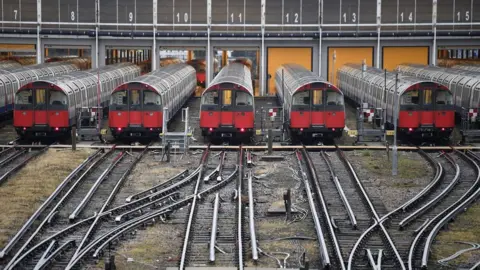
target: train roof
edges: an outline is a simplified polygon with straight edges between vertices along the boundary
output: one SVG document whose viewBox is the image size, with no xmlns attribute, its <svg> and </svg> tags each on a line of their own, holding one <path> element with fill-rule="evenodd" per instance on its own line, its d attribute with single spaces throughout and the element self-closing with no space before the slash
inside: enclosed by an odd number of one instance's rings
<svg viewBox="0 0 480 270">
<path fill-rule="evenodd" d="M 78 71 L 49 78 L 40 80 L 34 81 L 23 87 L 30 87 L 31 84 L 42 82 L 44 83 L 48 83 L 55 86 L 56 89 L 62 91 L 68 95 L 72 94 L 73 89 L 69 85 L 75 82 L 75 83 L 79 81 L 85 85 L 89 85 L 97 83 L 97 73 L 99 76 L 101 81 L 111 78 L 114 73 L 122 74 L 124 72 L 128 72 L 137 69 L 138 73 L 140 72 L 140 68 L 132 63 L 126 62 L 127 63 L 122 63 L 105 66 L 97 69 L 93 69 L 84 71 Z"/>
<path fill-rule="evenodd" d="M 128 90 L 129 85 L 138 83 L 146 85 L 149 89 L 155 91 L 159 94 L 165 93 L 167 91 L 172 87 L 170 86 L 180 82 L 184 78 L 190 74 L 195 73 L 195 69 L 191 66 L 183 63 L 173 64 L 158 69 L 154 71 L 144 75 L 140 76 L 117 87 L 113 92 L 123 90 Z"/>
<path fill-rule="evenodd" d="M 361 79 L 363 75 L 364 80 L 368 80 L 372 84 L 378 84 L 385 88 L 385 73 L 383 70 L 371 67 L 367 67 L 366 71 L 362 74 L 362 64 L 354 64 L 348 63 L 341 67 L 340 70 L 341 72 L 345 72 L 353 76 L 360 77 Z M 430 80 L 426 80 L 421 78 L 399 74 L 398 77 L 398 94 L 401 95 L 406 91 L 415 86 L 419 84 L 428 83 L 435 84 L 442 87 L 446 90 L 450 91 L 448 88 L 436 82 Z M 387 89 L 391 92 L 395 92 L 395 74 L 391 72 L 386 72 L 386 79 Z"/>
<path fill-rule="evenodd" d="M 246 66 L 240 63 L 231 63 L 221 69 L 221 70 L 210 84 L 206 90 L 207 91 L 226 83 L 229 84 L 235 84 L 240 86 L 247 91 L 252 95 L 254 94 L 253 91 L 251 75 L 250 69 Z"/>
<path fill-rule="evenodd" d="M 452 83 L 456 84 L 473 86 L 480 83 L 480 72 L 473 70 L 468 69 L 446 68 L 439 67 L 433 66 L 427 66 L 415 64 L 402 64 L 397 67 L 397 70 L 408 75 L 415 76 L 423 78 L 427 78 L 434 81 L 442 84 L 448 86 Z"/>
<path fill-rule="evenodd" d="M 326 84 L 330 86 L 337 91 L 343 95 L 340 89 L 339 89 L 333 84 L 328 81 L 302 66 L 298 64 L 282 64 L 277 70 L 281 77 L 281 71 L 283 68 L 284 72 L 285 82 L 285 84 L 288 84 L 288 89 L 294 89 L 293 92 L 295 92 L 309 85 L 317 83 L 322 84 Z"/>
</svg>

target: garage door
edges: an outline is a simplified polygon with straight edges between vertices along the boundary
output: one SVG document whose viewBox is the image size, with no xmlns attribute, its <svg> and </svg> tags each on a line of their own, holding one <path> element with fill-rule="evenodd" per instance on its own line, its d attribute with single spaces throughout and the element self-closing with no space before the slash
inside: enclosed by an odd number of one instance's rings
<svg viewBox="0 0 480 270">
<path fill-rule="evenodd" d="M 383 47 L 383 69 L 387 69 L 389 71 L 393 71 L 399 64 L 406 63 L 428 65 L 429 63 L 429 47 Z"/>
<path fill-rule="evenodd" d="M 310 70 L 312 70 L 312 47 L 305 48 L 268 48 L 267 53 L 267 71 L 271 78 L 267 80 L 268 86 L 267 84 L 268 93 L 273 96 L 276 92 L 275 85 L 275 74 L 278 68 L 283 64 L 291 63 L 295 63 L 301 65 Z"/>
</svg>

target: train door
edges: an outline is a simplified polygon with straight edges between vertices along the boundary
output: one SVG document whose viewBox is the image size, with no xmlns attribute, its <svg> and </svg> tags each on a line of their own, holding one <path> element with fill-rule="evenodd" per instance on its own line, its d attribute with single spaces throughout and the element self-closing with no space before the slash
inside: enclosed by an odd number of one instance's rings
<svg viewBox="0 0 480 270">
<path fill-rule="evenodd" d="M 222 102 L 220 118 L 220 125 L 223 126 L 233 126 L 234 124 L 233 113 L 232 94 L 232 90 L 221 90 L 222 96 Z"/>
<path fill-rule="evenodd" d="M 312 109 L 311 118 L 310 123 L 311 121 L 311 126 L 324 126 L 325 124 L 324 111 L 325 111 L 324 102 L 324 93 L 323 89 L 316 89 L 318 90 L 313 90 L 311 91 L 312 95 L 312 105 L 311 103 Z"/>
<path fill-rule="evenodd" d="M 142 116 L 141 105 L 141 92 L 138 88 L 134 90 L 130 90 L 129 93 L 129 120 L 130 126 L 141 126 L 143 122 Z"/>
<path fill-rule="evenodd" d="M 46 95 L 47 90 L 44 88 L 38 88 L 34 89 L 34 124 L 37 125 L 47 125 L 47 110 L 46 112 L 47 106 L 47 93 Z"/>
<path fill-rule="evenodd" d="M 423 126 L 433 126 L 434 121 L 434 117 L 435 105 L 433 101 L 433 89 L 431 88 L 424 88 L 422 92 L 423 94 L 423 109 L 420 114 L 420 125 Z"/>
</svg>

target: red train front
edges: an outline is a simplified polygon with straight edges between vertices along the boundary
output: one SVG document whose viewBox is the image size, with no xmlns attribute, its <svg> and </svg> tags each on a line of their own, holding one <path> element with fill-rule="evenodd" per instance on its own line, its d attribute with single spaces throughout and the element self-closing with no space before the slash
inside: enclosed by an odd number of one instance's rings
<svg viewBox="0 0 480 270">
<path fill-rule="evenodd" d="M 222 138 L 233 138 L 245 140 L 249 139 L 253 136 L 254 130 L 254 101 L 252 83 L 250 69 L 241 63 L 231 63 L 222 69 L 202 95 L 200 119 L 200 126 L 202 130 L 202 135 L 213 139 Z"/>
<path fill-rule="evenodd" d="M 196 79 L 194 67 L 184 64 L 174 64 L 163 67 L 145 75 L 136 78 L 116 88 L 111 95 L 109 111 L 109 126 L 113 136 L 120 139 L 157 139 L 162 131 L 164 120 L 168 123 L 194 93 L 196 86 Z M 163 111 L 166 107 L 168 113 L 164 118 Z"/>
<path fill-rule="evenodd" d="M 332 138 L 341 137 L 345 124 L 345 110 L 343 93 L 335 86 L 321 78 L 302 66 L 295 64 L 284 64 L 277 70 L 275 81 L 276 83 L 277 95 L 281 103 L 284 103 L 285 114 L 288 115 L 290 134 L 294 140 L 299 139 L 305 142 L 315 138 Z"/>
</svg>

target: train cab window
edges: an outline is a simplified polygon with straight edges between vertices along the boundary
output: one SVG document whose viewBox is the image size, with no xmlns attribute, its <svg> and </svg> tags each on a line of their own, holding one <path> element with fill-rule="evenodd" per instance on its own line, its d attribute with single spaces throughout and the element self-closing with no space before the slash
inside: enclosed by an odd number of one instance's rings
<svg viewBox="0 0 480 270">
<path fill-rule="evenodd" d="M 217 105 L 219 104 L 219 100 L 218 91 L 208 91 L 204 93 L 202 97 L 202 104 L 207 105 Z"/>
<path fill-rule="evenodd" d="M 136 107 L 140 105 L 140 90 L 131 90 L 130 93 L 130 104 L 131 108 L 132 108 Z"/>
<path fill-rule="evenodd" d="M 62 106 L 67 105 L 67 97 L 63 92 L 57 91 L 49 91 L 49 101 L 50 105 L 58 105 Z"/>
<path fill-rule="evenodd" d="M 113 93 L 111 98 L 110 103 L 112 105 L 127 105 L 127 100 L 128 102 L 127 95 L 127 94 L 125 90 L 121 91 L 118 91 Z"/>
<path fill-rule="evenodd" d="M 326 101 L 327 105 L 344 105 L 343 102 L 343 96 L 338 92 L 332 89 L 327 89 L 326 92 Z"/>
<path fill-rule="evenodd" d="M 143 104 L 146 105 L 161 105 L 161 99 L 160 95 L 154 92 L 150 91 L 143 91 Z"/>
<path fill-rule="evenodd" d="M 433 103 L 432 100 L 432 90 L 430 89 L 424 89 L 423 92 L 423 104 L 426 105 L 431 105 Z"/>
<path fill-rule="evenodd" d="M 223 105 L 228 105 L 226 106 L 232 105 L 232 90 L 223 90 L 222 93 L 223 93 L 223 97 L 221 98 L 223 98 L 222 103 L 223 101 Z"/>
<path fill-rule="evenodd" d="M 310 99 L 309 92 L 307 91 L 302 91 L 295 93 L 293 96 L 293 105 L 310 105 Z"/>
<path fill-rule="evenodd" d="M 42 105 L 46 103 L 46 89 L 36 89 L 35 92 L 35 103 L 38 105 Z"/>
<path fill-rule="evenodd" d="M 436 93 L 436 104 L 443 105 L 452 105 L 453 103 L 453 99 L 452 95 L 449 91 L 438 89 L 437 89 L 435 93 Z"/>
<path fill-rule="evenodd" d="M 30 89 L 26 90 L 24 90 L 17 92 L 16 97 L 15 104 L 24 105 L 30 105 L 33 103 L 33 99 L 32 90 Z"/>
<path fill-rule="evenodd" d="M 313 90 L 313 105 L 322 105 L 323 103 L 323 90 Z"/>
<path fill-rule="evenodd" d="M 238 106 L 247 106 L 252 105 L 252 97 L 249 93 L 242 91 L 236 91 L 235 98 L 235 105 Z"/>
<path fill-rule="evenodd" d="M 402 95 L 401 100 L 401 105 L 418 105 L 419 103 L 419 91 L 417 90 L 409 90 L 411 91 L 407 91 Z"/>
</svg>

